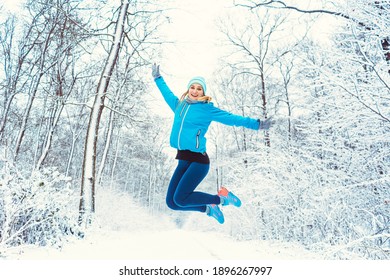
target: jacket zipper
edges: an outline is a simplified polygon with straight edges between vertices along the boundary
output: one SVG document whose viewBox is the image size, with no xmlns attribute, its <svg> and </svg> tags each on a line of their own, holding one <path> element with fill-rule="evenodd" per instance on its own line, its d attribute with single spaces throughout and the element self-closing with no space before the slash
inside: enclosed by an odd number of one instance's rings
<svg viewBox="0 0 390 280">
<path fill-rule="evenodd" d="M 183 105 L 180 113 L 179 116 L 182 117 L 183 113 L 183 111 L 187 108 L 188 104 L 185 102 Z"/>
<path fill-rule="evenodd" d="M 200 145 L 199 141 L 199 137 L 201 133 L 201 130 L 199 129 L 197 134 L 196 137 L 196 149 L 200 148 L 199 147 L 199 143 Z"/>
<path fill-rule="evenodd" d="M 183 127 L 184 121 L 188 112 L 188 111 L 190 107 L 188 104 L 187 107 L 185 111 L 184 115 L 182 119 L 181 124 L 178 135 L 178 149 L 181 150 L 180 145 L 180 140 Z M 181 113 L 182 115 L 183 111 L 183 109 Z"/>
</svg>

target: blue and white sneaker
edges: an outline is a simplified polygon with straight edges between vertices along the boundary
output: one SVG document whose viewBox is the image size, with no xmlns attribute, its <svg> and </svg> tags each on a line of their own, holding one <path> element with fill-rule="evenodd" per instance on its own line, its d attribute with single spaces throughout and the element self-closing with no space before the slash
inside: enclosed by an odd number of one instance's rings
<svg viewBox="0 0 390 280">
<path fill-rule="evenodd" d="M 218 192 L 218 196 L 220 196 L 221 197 L 223 201 L 222 205 L 224 206 L 229 205 L 233 205 L 237 207 L 240 207 L 241 205 L 241 200 L 231 192 L 226 189 L 225 187 L 221 187 L 221 188 Z"/>
<path fill-rule="evenodd" d="M 221 224 L 225 223 L 224 222 L 224 216 L 220 209 L 219 209 L 218 205 L 214 204 L 211 204 L 206 206 L 207 208 L 207 212 L 206 210 L 207 215 L 214 218 Z"/>
</svg>

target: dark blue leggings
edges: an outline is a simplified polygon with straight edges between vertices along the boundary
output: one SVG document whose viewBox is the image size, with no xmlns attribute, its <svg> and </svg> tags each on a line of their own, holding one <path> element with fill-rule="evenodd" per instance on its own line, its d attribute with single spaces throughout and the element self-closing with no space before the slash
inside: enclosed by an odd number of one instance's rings
<svg viewBox="0 0 390 280">
<path fill-rule="evenodd" d="M 194 192 L 196 188 L 206 176 L 209 170 L 209 164 L 204 164 L 195 162 L 191 162 L 183 160 L 179 160 L 178 165 L 172 177 L 167 191 L 166 202 L 169 208 L 174 210 L 189 211 L 195 211 L 206 212 L 206 205 L 211 204 L 220 204 L 220 199 L 218 195 L 213 195 L 201 192 Z"/>
</svg>

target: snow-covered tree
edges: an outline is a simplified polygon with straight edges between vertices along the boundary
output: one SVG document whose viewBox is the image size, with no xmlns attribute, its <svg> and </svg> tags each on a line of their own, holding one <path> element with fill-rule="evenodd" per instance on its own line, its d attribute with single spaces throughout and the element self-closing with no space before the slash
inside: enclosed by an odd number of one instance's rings
<svg viewBox="0 0 390 280">
<path fill-rule="evenodd" d="M 388 19 L 382 15 L 388 6 L 382 1 L 347 1 L 346 5 L 340 1 L 337 13 L 320 11 L 299 11 L 305 14 L 319 13 L 338 21 L 339 31 L 329 48 L 305 39 L 293 51 L 295 68 L 290 72 L 289 85 L 294 108 L 289 127 L 291 143 L 287 146 L 279 126 L 275 127 L 274 144 L 269 152 L 271 160 L 266 162 L 257 154 L 258 161 L 248 167 L 251 172 L 244 170 L 242 174 L 254 174 L 240 177 L 240 183 L 244 178 L 245 186 L 253 185 L 253 192 L 245 192 L 252 200 L 255 227 L 251 229 L 246 223 L 240 227 L 261 238 L 277 238 L 298 241 L 307 245 L 330 244 L 338 248 L 329 254 L 342 258 L 350 251 L 372 258 L 386 258 L 389 232 L 388 189 L 389 160 L 388 147 L 389 131 L 388 118 L 390 114 L 388 101 L 389 83 L 387 52 L 383 46 L 383 39 L 388 37 Z M 287 11 L 296 9 L 279 1 L 269 1 L 255 4 L 252 0 L 250 9 L 259 9 L 271 5 L 277 5 Z M 282 65 L 286 70 L 288 65 L 285 61 Z"/>
</svg>

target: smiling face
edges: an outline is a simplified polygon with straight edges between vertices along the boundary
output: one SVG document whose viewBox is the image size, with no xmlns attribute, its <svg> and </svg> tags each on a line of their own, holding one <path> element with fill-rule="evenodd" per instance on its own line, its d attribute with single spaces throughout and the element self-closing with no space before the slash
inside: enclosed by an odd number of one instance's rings
<svg viewBox="0 0 390 280">
<path fill-rule="evenodd" d="M 204 92 L 202 86 L 199 84 L 196 83 L 192 84 L 188 90 L 188 96 L 189 98 L 194 100 L 198 100 L 199 98 L 204 96 Z"/>
</svg>

